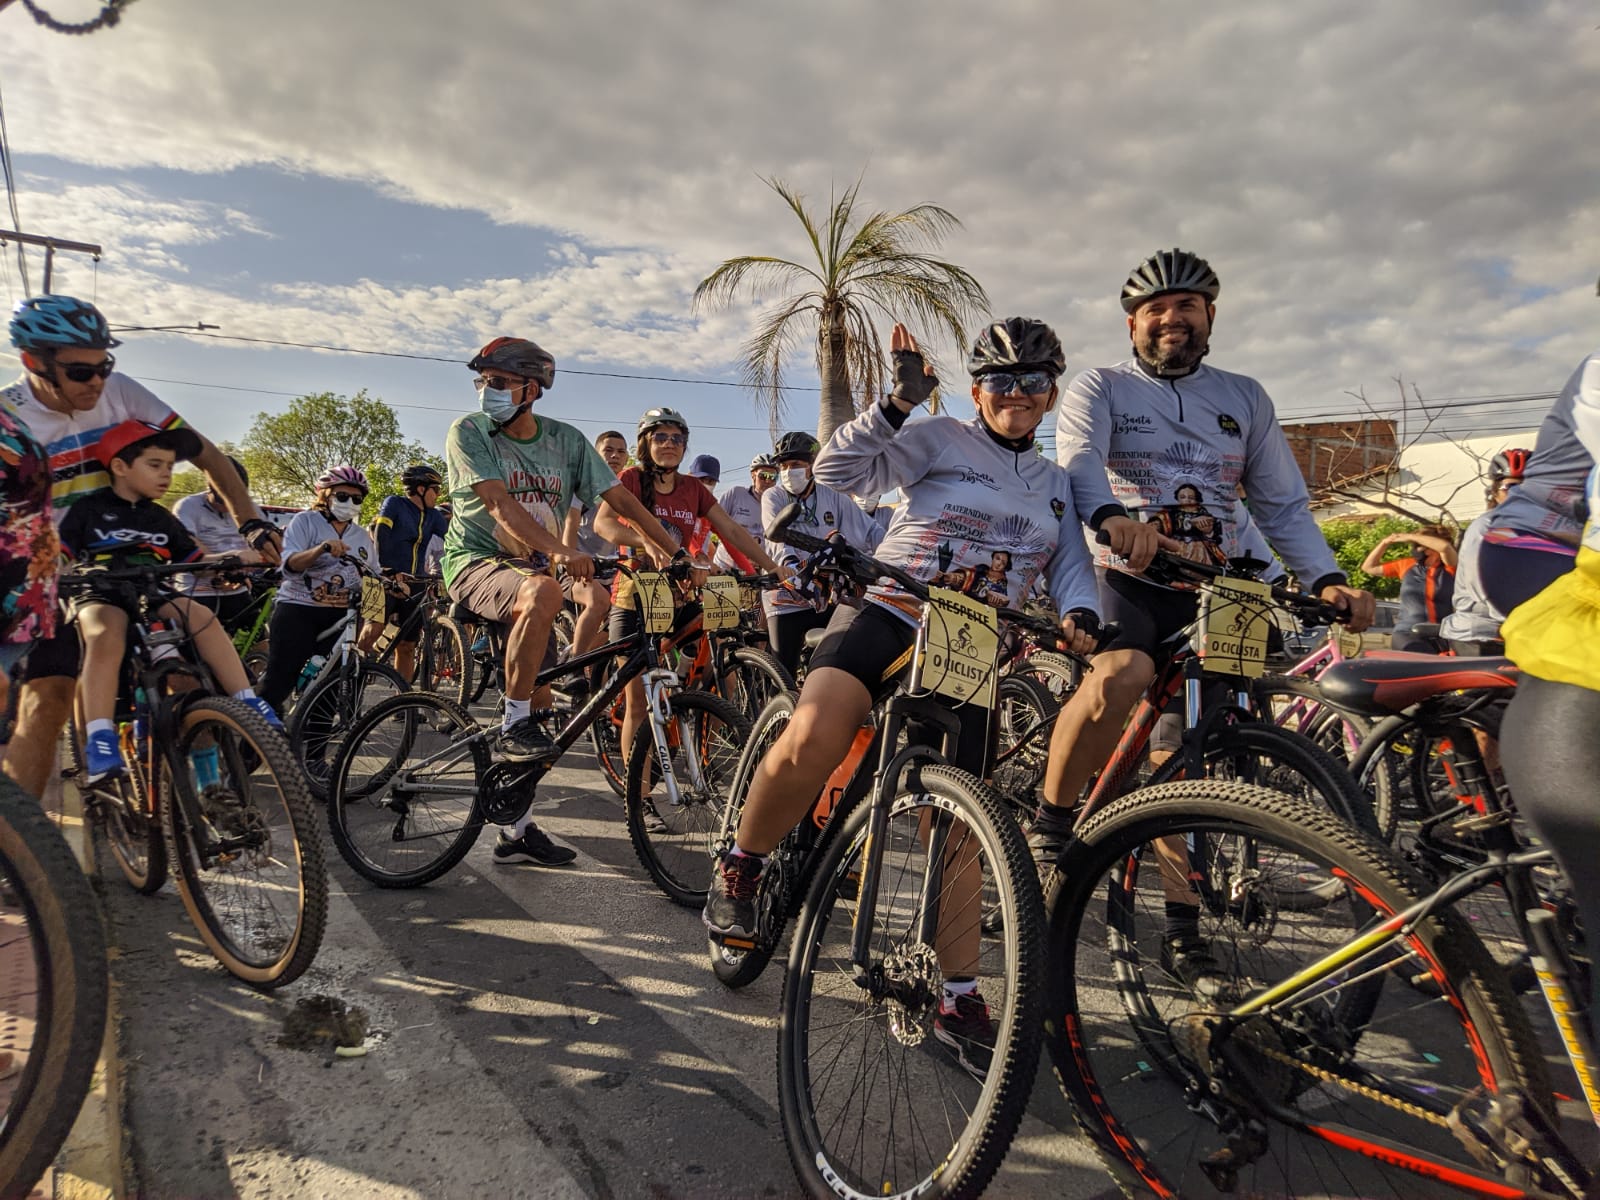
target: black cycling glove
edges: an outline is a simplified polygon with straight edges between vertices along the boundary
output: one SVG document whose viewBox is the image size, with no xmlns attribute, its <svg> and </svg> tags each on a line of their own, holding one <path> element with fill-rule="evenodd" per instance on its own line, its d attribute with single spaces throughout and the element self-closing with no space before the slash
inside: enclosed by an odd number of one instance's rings
<svg viewBox="0 0 1600 1200">
<path fill-rule="evenodd" d="M 1087 634 L 1099 645 L 1102 635 L 1102 629 L 1098 615 L 1092 611 L 1079 608 L 1075 608 L 1063 614 L 1064 618 L 1071 618 L 1077 630 Z"/>
<path fill-rule="evenodd" d="M 919 352 L 907 350 L 894 350 L 892 354 L 894 387 L 890 394 L 895 399 L 917 406 L 927 402 L 938 383 L 936 375 L 925 373 L 925 361 Z"/>
</svg>

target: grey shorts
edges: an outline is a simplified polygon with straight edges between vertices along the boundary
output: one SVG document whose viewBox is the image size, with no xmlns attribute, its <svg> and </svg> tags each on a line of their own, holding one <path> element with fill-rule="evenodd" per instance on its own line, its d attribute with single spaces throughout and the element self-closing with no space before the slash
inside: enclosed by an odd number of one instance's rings
<svg viewBox="0 0 1600 1200">
<path fill-rule="evenodd" d="M 548 566 L 538 566 L 528 559 L 492 558 L 472 562 L 459 572 L 447 587 L 451 599 L 469 609 L 480 618 L 505 624 L 513 622 L 517 596 L 524 579 L 540 577 L 552 578 Z"/>
</svg>

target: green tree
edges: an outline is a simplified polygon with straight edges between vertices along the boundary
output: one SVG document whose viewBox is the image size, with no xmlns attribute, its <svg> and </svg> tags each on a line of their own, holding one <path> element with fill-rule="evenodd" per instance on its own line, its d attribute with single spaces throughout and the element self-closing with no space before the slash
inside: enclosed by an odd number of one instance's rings
<svg viewBox="0 0 1600 1200">
<path fill-rule="evenodd" d="M 238 452 L 250 474 L 252 495 L 260 502 L 304 506 L 313 498 L 315 480 L 331 466 L 350 463 L 366 473 L 371 489 L 360 520 L 370 522 L 383 498 L 400 490 L 399 475 L 407 464 L 424 460 L 443 472 L 443 461 L 416 441 L 403 438 L 395 411 L 364 389 L 349 397 L 326 392 L 298 397 L 283 414 L 258 413 Z"/>
<path fill-rule="evenodd" d="M 1335 520 L 1324 523 L 1321 528 L 1340 569 L 1346 573 L 1352 586 L 1368 590 L 1381 599 L 1396 599 L 1399 594 L 1399 581 L 1381 576 L 1371 576 L 1359 570 L 1360 565 L 1371 550 L 1385 535 L 1398 532 L 1412 532 L 1423 527 L 1418 521 L 1390 516 L 1381 516 L 1374 520 Z"/>
<path fill-rule="evenodd" d="M 802 262 L 771 256 L 746 256 L 727 259 L 698 285 L 693 299 L 697 309 L 727 306 L 743 291 L 758 303 L 777 302 L 763 313 L 755 333 L 744 345 L 744 377 L 775 424 L 783 409 L 783 364 L 788 355 L 812 337 L 821 387 L 818 434 L 822 441 L 884 391 L 886 358 L 874 319 L 903 321 L 921 333 L 944 333 L 964 350 L 967 324 L 988 314 L 989 300 L 977 280 L 962 268 L 926 253 L 961 223 L 944 208 L 924 203 L 898 213 L 874 212 L 858 220 L 856 209 L 859 181 L 833 202 L 821 221 L 806 207 L 805 198 L 779 179 L 763 180 L 784 200 L 803 227 L 811 252 Z"/>
</svg>

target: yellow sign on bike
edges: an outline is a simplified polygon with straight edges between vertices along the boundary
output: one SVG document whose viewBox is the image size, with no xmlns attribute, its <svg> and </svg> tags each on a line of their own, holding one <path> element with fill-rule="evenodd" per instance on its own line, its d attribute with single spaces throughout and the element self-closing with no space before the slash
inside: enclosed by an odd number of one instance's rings
<svg viewBox="0 0 1600 1200">
<path fill-rule="evenodd" d="M 999 636 L 995 611 L 991 606 L 949 589 L 930 588 L 924 614 L 926 641 L 921 667 L 921 685 L 956 701 L 992 708 L 995 701 Z"/>
<path fill-rule="evenodd" d="M 646 632 L 653 634 L 670 632 L 674 625 L 675 605 L 671 584 L 665 575 L 657 572 L 637 572 L 634 577 L 638 602 L 642 614 Z"/>
<path fill-rule="evenodd" d="M 1205 671 L 1233 676 L 1256 677 L 1265 672 L 1266 646 L 1272 608 L 1271 586 L 1261 581 L 1233 578 L 1216 580 L 1201 589 L 1199 651 Z"/>
<path fill-rule="evenodd" d="M 713 575 L 708 577 L 701 589 L 701 597 L 703 613 L 703 627 L 709 631 L 736 627 L 740 622 L 741 602 L 740 586 L 732 575 Z"/>
<path fill-rule="evenodd" d="M 377 623 L 384 623 L 386 616 L 386 607 L 385 590 L 382 581 L 365 575 L 361 582 L 361 612 L 364 620 Z"/>
</svg>

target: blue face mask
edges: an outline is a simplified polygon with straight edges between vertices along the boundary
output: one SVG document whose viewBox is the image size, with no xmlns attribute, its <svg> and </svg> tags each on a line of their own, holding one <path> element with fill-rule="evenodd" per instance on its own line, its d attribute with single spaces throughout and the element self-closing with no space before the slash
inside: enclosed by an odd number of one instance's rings
<svg viewBox="0 0 1600 1200">
<path fill-rule="evenodd" d="M 484 387 L 479 392 L 481 409 L 497 423 L 504 423 L 512 418 L 519 407 L 511 391 Z"/>
</svg>

